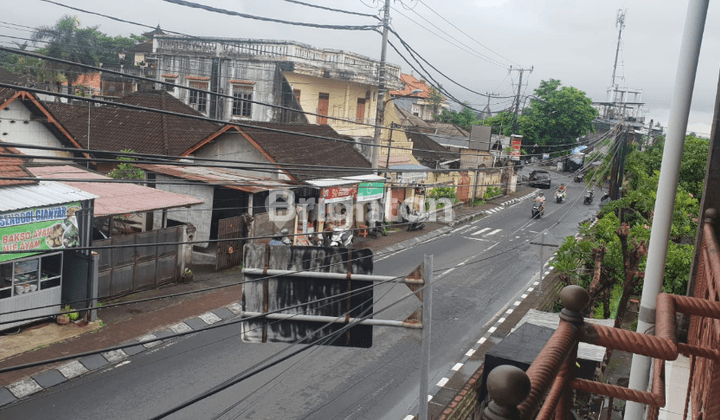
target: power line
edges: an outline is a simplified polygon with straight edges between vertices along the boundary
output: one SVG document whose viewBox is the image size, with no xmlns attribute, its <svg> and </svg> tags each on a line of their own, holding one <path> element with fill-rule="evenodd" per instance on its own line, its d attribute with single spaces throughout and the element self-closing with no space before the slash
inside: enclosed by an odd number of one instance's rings
<svg viewBox="0 0 720 420">
<path fill-rule="evenodd" d="M 417 0 L 422 4 L 429 10 L 439 17 L 444 21 L 475 42 L 479 45 L 496 55 L 500 57 L 513 64 L 520 66 L 519 64 L 507 58 L 486 46 L 459 28 L 450 21 L 448 20 L 433 9 L 421 0 Z"/>
<path fill-rule="evenodd" d="M 323 6 L 316 5 L 296 0 L 283 0 L 287 2 L 301 5 L 335 12 L 348 14 L 374 18 L 380 20 L 378 16 L 370 14 L 344 10 L 331 8 Z"/>
<path fill-rule="evenodd" d="M 344 25 L 329 25 L 292 21 L 288 21 L 271 18 L 251 15 L 219 8 L 204 5 L 184 0 L 162 0 L 169 3 L 189 7 L 226 15 L 275 23 L 309 27 L 323 29 L 346 30 L 371 30 L 376 29 L 379 25 L 360 25 L 356 26 Z"/>
</svg>

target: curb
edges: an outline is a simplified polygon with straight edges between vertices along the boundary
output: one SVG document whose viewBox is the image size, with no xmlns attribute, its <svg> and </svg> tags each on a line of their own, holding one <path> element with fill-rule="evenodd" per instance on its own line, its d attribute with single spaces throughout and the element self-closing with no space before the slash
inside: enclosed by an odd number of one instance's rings
<svg viewBox="0 0 720 420">
<path fill-rule="evenodd" d="M 127 343 L 128 347 L 118 350 L 83 357 L 66 363 L 56 368 L 47 370 L 0 388 L 0 407 L 19 401 L 24 398 L 54 386 L 90 372 L 108 368 L 114 368 L 126 364 L 129 357 L 157 347 L 183 337 L 173 338 L 144 344 L 142 343 L 178 333 L 183 333 L 202 329 L 210 325 L 235 318 L 243 312 L 240 302 L 236 302 L 185 320 L 160 330 L 145 334 Z"/>
</svg>

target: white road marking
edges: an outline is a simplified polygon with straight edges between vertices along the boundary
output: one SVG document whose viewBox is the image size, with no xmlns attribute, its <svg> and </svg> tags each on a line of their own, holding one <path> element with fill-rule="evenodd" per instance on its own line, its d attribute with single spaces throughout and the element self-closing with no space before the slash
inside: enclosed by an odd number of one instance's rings
<svg viewBox="0 0 720 420">
<path fill-rule="evenodd" d="M 491 236 L 496 234 L 501 231 L 503 230 L 501 229 L 497 229 L 492 232 L 489 233 L 485 236 Z"/>
<path fill-rule="evenodd" d="M 462 368 L 463 364 L 464 363 L 456 363 L 452 368 L 451 370 L 456 372 L 460 370 Z"/>
<path fill-rule="evenodd" d="M 465 356 L 470 357 L 475 353 L 475 350 L 471 349 L 466 352 Z"/>
<path fill-rule="evenodd" d="M 535 286 L 539 285 L 539 281 L 537 281 L 533 283 Z"/>
<path fill-rule="evenodd" d="M 486 340 L 485 336 L 484 338 L 483 336 L 478 342 L 479 344 L 483 344 Z"/>
<path fill-rule="evenodd" d="M 521 301 L 515 301 L 514 306 L 519 306 L 521 303 Z"/>
<path fill-rule="evenodd" d="M 446 275 L 455 270 L 455 268 L 451 268 L 445 271 L 441 274 L 441 277 Z"/>
<path fill-rule="evenodd" d="M 490 230 L 492 228 L 484 228 L 482 229 L 477 231 L 473 233 L 472 234 L 472 235 L 476 235 L 481 234 L 485 232 Z"/>
<path fill-rule="evenodd" d="M 528 295 L 526 294 L 522 294 L 524 295 L 521 295 L 522 300 L 523 299 L 527 298 Z"/>
<path fill-rule="evenodd" d="M 494 327 L 492 327 L 488 329 L 488 333 L 492 334 L 494 332 L 498 329 L 497 328 L 493 326 Z"/>
<path fill-rule="evenodd" d="M 501 317 L 498 321 L 498 325 L 503 323 L 506 319 L 504 316 L 502 319 Z"/>
<path fill-rule="evenodd" d="M 437 384 L 437 386 L 442 387 L 449 381 L 449 378 L 443 377 Z"/>
<path fill-rule="evenodd" d="M 484 242 L 491 242 L 491 241 L 484 239 L 480 238 L 466 237 L 466 239 L 468 239 Z"/>
</svg>

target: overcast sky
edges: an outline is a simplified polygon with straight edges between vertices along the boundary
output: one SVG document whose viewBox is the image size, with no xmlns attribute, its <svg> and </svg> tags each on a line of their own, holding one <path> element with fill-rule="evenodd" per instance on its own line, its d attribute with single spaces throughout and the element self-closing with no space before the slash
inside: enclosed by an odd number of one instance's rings
<svg viewBox="0 0 720 420">
<path fill-rule="evenodd" d="M 407 43 L 439 70 L 469 89 L 509 96 L 517 91 L 518 73 L 506 70 L 510 66 L 535 69 L 523 75 L 523 93 L 530 94 L 542 80 L 554 78 L 583 91 L 594 100 L 604 100 L 611 81 L 618 31 L 615 25 L 618 9 L 627 9 L 616 79 L 620 85 L 643 90 L 647 122 L 651 118 L 667 126 L 688 2 L 675 0 L 392 0 L 391 18 L 393 27 Z M 57 0 L 64 4 L 174 31 L 200 36 L 294 40 L 322 48 L 341 49 L 360 53 L 375 59 L 380 58 L 381 36 L 374 32 L 319 29 L 258 21 L 189 8 L 160 0 Z M 720 8 L 711 3 L 706 25 L 688 130 L 709 135 L 717 89 L 720 52 Z M 77 15 L 83 26 L 99 26 L 100 30 L 111 35 L 140 34 L 144 28 L 73 10 L 38 0 L 5 0 L 0 25 L 0 35 L 27 36 L 27 32 L 13 30 L 6 22 L 30 26 L 51 25 L 64 14 Z M 378 22 L 371 18 L 325 11 L 281 0 L 194 0 L 199 3 L 243 13 L 286 20 L 327 24 L 364 25 Z M 372 0 L 303 0 L 308 3 L 377 15 L 384 1 Z M 431 74 L 453 95 L 480 108 L 486 106 L 487 100 L 460 87 L 431 70 Z M 388 61 L 400 65 L 406 74 L 412 69 L 389 47 Z M 496 111 L 509 107 L 511 99 L 491 99 L 491 110 Z M 0 37 L 3 46 L 10 40 Z"/>
</svg>

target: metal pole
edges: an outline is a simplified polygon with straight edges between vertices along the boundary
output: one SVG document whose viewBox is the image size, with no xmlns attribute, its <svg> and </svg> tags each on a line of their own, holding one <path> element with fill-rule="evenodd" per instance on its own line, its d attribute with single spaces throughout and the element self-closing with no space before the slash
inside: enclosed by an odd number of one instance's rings
<svg viewBox="0 0 720 420">
<path fill-rule="evenodd" d="M 429 371 L 430 351 L 431 321 L 432 315 L 432 295 L 433 259 L 433 255 L 424 255 L 423 274 L 425 285 L 423 289 L 423 308 L 422 321 L 423 327 L 420 378 L 419 415 L 419 420 L 428 420 Z"/>
<path fill-rule="evenodd" d="M 376 116 L 375 129 L 372 146 L 371 163 L 373 168 L 378 168 L 379 162 L 379 149 L 381 132 L 384 122 L 384 117 L 385 105 L 384 101 L 385 93 L 385 84 L 386 62 L 389 18 L 390 4 L 390 0 L 385 0 L 383 20 L 383 29 L 381 55 L 379 73 L 378 94 L 376 108 Z"/>
<path fill-rule="evenodd" d="M 690 0 L 678 62 L 675 86 L 666 141 L 664 147 L 657 195 L 648 253 L 647 266 L 645 275 L 636 332 L 644 333 L 654 329 L 655 321 L 656 298 L 662 287 L 668 243 L 679 173 L 693 90 L 709 0 Z M 629 388 L 643 391 L 647 389 L 650 366 L 650 358 L 634 354 L 629 381 Z M 628 401 L 625 419 L 638 420 L 643 416 L 643 405 Z"/>
<path fill-rule="evenodd" d="M 538 295 L 541 295 L 542 293 L 543 271 L 544 269 L 544 244 L 546 243 L 547 231 L 543 232 L 542 244 L 540 247 L 540 267 L 539 278 Z"/>
</svg>

